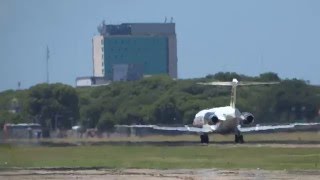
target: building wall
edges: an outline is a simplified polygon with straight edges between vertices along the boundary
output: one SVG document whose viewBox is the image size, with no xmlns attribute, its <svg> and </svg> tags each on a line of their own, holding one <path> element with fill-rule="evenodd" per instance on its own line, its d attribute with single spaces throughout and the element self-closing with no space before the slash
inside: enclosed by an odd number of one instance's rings
<svg viewBox="0 0 320 180">
<path fill-rule="evenodd" d="M 141 66 L 138 64 L 117 64 L 113 65 L 113 81 L 133 81 L 141 79 L 143 76 L 143 71 L 142 66 Z"/>
<path fill-rule="evenodd" d="M 104 72 L 104 49 L 103 36 L 98 35 L 93 37 L 93 76 L 98 77 L 103 77 L 105 73 Z"/>
<path fill-rule="evenodd" d="M 169 73 L 168 62 L 168 38 L 164 36 L 107 36 L 104 40 L 104 51 L 108 52 L 105 56 L 105 75 L 107 79 L 112 79 L 113 74 L 112 69 L 113 65 L 120 64 L 130 64 L 142 66 L 143 72 L 144 75 L 167 74 Z"/>
<path fill-rule="evenodd" d="M 116 64 L 118 65 L 113 65 L 113 81 L 125 81 L 127 80 L 128 68 L 128 64 Z"/>
<path fill-rule="evenodd" d="M 176 36 L 174 35 L 170 35 L 168 39 L 168 43 L 169 57 L 168 55 L 169 61 L 168 67 L 169 71 L 169 76 L 173 78 L 177 78 L 178 77 L 177 66 L 178 59 L 177 58 L 177 43 Z"/>
<path fill-rule="evenodd" d="M 112 81 L 114 73 L 113 70 L 114 65 L 123 64 L 127 64 L 133 67 L 140 67 L 137 69 L 142 69 L 144 76 L 159 74 L 167 74 L 173 78 L 177 78 L 177 43 L 175 31 L 175 23 L 125 23 L 117 25 L 110 25 L 102 24 L 99 29 L 100 36 L 95 36 L 93 39 L 93 75 L 97 77 L 105 77 Z"/>
<path fill-rule="evenodd" d="M 83 87 L 92 86 L 93 85 L 92 80 L 92 78 L 90 77 L 86 78 L 80 78 L 76 79 L 76 87 Z"/>
</svg>

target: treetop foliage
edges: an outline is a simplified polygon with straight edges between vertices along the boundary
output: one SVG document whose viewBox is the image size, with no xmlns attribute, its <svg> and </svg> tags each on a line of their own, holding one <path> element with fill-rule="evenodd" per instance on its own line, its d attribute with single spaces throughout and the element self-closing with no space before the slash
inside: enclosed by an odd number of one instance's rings
<svg viewBox="0 0 320 180">
<path fill-rule="evenodd" d="M 0 126 L 5 122 L 32 122 L 37 121 L 44 127 L 54 129 L 55 127 L 60 128 L 69 128 L 73 125 L 80 124 L 86 128 L 97 128 L 101 131 L 112 131 L 114 124 L 191 124 L 196 113 L 202 109 L 229 105 L 231 91 L 230 87 L 208 86 L 197 85 L 197 82 L 222 81 L 230 81 L 235 77 L 240 81 L 280 81 L 280 85 L 275 85 L 244 87 L 239 87 L 237 93 L 237 106 L 241 112 L 252 112 L 255 116 L 258 123 L 279 123 L 297 121 L 314 121 L 319 120 L 320 96 L 320 88 L 315 86 L 310 86 L 307 82 L 296 79 L 289 79 L 281 80 L 277 74 L 270 72 L 264 73 L 257 77 L 252 77 L 230 72 L 220 72 L 213 75 L 208 75 L 203 78 L 179 80 L 173 80 L 169 77 L 164 75 L 149 77 L 138 81 L 128 82 L 116 82 L 106 86 L 83 88 L 74 88 L 70 86 L 61 84 L 41 84 L 34 86 L 27 90 L 17 91 L 5 91 L 0 93 Z M 17 100 L 20 108 L 18 113 L 10 113 L 9 111 Z"/>
</svg>

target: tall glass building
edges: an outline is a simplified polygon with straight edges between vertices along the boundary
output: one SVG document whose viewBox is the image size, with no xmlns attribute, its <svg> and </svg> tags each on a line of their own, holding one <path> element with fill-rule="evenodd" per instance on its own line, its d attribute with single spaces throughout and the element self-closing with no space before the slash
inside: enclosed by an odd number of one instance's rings
<svg viewBox="0 0 320 180">
<path fill-rule="evenodd" d="M 167 74 L 173 78 L 177 78 L 177 46 L 175 30 L 175 23 L 129 23 L 117 25 L 107 25 L 103 23 L 98 28 L 100 35 L 93 37 L 93 70 L 94 76 L 101 77 L 105 77 L 106 79 L 115 81 L 122 80 L 132 80 L 137 79 L 141 76 L 144 76 L 160 74 Z"/>
</svg>

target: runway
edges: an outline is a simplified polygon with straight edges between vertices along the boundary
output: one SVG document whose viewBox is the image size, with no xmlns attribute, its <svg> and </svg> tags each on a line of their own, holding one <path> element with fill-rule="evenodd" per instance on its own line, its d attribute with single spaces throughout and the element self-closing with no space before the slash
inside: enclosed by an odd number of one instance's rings
<svg viewBox="0 0 320 180">
<path fill-rule="evenodd" d="M 242 144 L 237 144 L 231 141 L 227 141 L 211 142 L 208 144 L 202 144 L 198 141 L 147 141 L 149 140 L 143 141 L 102 141 L 104 140 L 97 141 L 93 141 L 87 140 L 89 141 L 82 141 L 62 142 L 48 141 L 34 142 L 22 141 L 24 142 L 18 141 L 13 141 L 7 142 L 8 144 L 15 145 L 15 144 L 20 146 L 23 145 L 46 146 L 47 147 L 58 147 L 81 146 L 97 146 L 112 145 L 135 146 L 202 146 L 217 147 L 221 146 L 226 147 L 293 147 L 291 148 L 300 147 L 311 147 L 320 148 L 320 140 L 318 141 L 315 140 L 311 141 L 287 140 L 281 140 L 277 141 L 273 140 L 255 141 L 249 141 Z M 5 141 L 1 144 L 6 143 Z"/>
<path fill-rule="evenodd" d="M 119 169 L 89 168 L 85 169 L 81 168 L 36 168 L 34 169 L 19 169 L 7 171 L 0 171 L 0 179 L 6 179 L 15 180 L 24 179 L 28 180 L 41 179 L 89 179 L 93 180 L 112 179 L 122 180 L 123 179 L 131 179 L 135 180 L 146 179 L 156 180 L 161 179 L 171 180 L 176 179 L 222 179 L 220 180 L 229 179 L 239 180 L 246 179 L 314 179 L 318 179 L 320 175 L 320 171 L 315 170 L 295 171 L 290 171 L 284 170 L 278 171 L 274 171 L 255 169 L 250 170 L 242 169 L 227 170 L 221 169 L 178 169 L 168 170 L 146 169 Z"/>
</svg>

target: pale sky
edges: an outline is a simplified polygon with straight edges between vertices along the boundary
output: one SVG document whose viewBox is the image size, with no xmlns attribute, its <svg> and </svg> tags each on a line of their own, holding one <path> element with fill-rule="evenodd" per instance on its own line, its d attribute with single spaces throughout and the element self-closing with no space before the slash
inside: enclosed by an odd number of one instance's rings
<svg viewBox="0 0 320 180">
<path fill-rule="evenodd" d="M 46 70 L 45 66 L 46 48 L 48 44 L 50 51 L 50 82 L 59 82 L 74 85 L 76 76 L 92 76 L 92 38 L 97 32 L 97 26 L 104 20 L 109 24 L 144 22 L 164 22 L 165 16 L 169 19 L 173 17 L 176 27 L 178 55 L 178 75 L 180 79 L 188 78 L 201 77 L 221 71 L 230 71 L 252 76 L 256 76 L 261 73 L 271 71 L 277 73 L 282 78 L 295 78 L 308 80 L 313 84 L 320 84 L 320 0 L 312 0 L 204 0 L 200 1 L 174 0 L 0 0 L 0 91 L 17 88 L 17 84 L 20 80 L 23 89 L 46 81 Z"/>
</svg>

